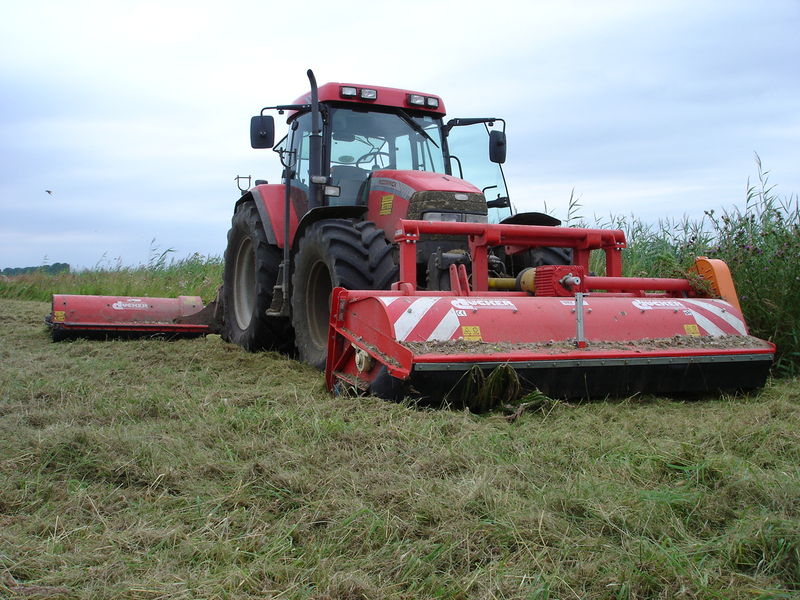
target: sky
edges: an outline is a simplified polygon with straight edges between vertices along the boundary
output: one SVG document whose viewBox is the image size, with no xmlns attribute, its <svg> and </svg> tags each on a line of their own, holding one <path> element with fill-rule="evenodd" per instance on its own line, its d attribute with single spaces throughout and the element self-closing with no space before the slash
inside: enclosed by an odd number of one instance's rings
<svg viewBox="0 0 800 600">
<path fill-rule="evenodd" d="M 87 0 L 0 2 L 0 268 L 67 262 L 74 268 L 142 264 L 167 249 L 177 259 L 193 254 L 222 255 L 237 192 L 236 175 L 280 181 L 277 154 L 249 147 L 249 118 L 264 106 L 290 102 L 309 89 L 305 71 L 312 67 L 319 82 L 336 81 L 412 89 L 441 95 L 450 117 L 497 116 L 507 120 L 508 158 L 505 167 L 511 198 L 518 210 L 548 211 L 563 219 L 573 189 L 584 216 L 634 215 L 648 222 L 743 206 L 747 181 L 757 177 L 754 153 L 758 153 L 779 195 L 790 196 L 800 191 L 800 0 L 639 1 L 445 1 L 363 2 L 307 0 L 294 6 L 267 0 L 215 2 Z"/>
</svg>

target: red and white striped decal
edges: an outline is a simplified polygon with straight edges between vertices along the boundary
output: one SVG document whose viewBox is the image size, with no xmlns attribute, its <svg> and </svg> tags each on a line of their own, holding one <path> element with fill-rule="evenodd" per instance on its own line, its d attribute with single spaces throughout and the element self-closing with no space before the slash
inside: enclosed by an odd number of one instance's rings
<svg viewBox="0 0 800 600">
<path fill-rule="evenodd" d="M 574 311 L 573 306 L 553 299 L 515 298 L 514 313 L 521 312 L 512 320 L 498 321 L 493 314 L 484 313 L 484 309 L 498 309 L 494 304 L 481 305 L 478 301 L 489 302 L 488 298 L 477 298 L 474 311 L 455 310 L 452 297 L 422 296 L 379 296 L 393 329 L 394 339 L 401 342 L 445 341 L 460 338 L 462 321 L 471 326 L 483 326 L 494 334 L 519 341 L 539 340 L 543 334 L 545 321 L 527 321 L 527 323 L 540 323 L 543 327 L 535 327 L 520 335 L 520 324 L 525 328 L 526 319 L 546 319 L 547 324 L 558 318 L 561 335 L 574 335 L 570 324 L 576 317 L 562 314 Z M 642 325 L 639 338 L 690 334 L 715 337 L 748 335 L 746 326 L 739 312 L 726 301 L 715 299 L 631 299 L 614 298 L 607 301 L 620 308 L 620 302 L 632 307 L 635 313 L 646 312 L 657 321 L 649 321 L 657 327 Z M 595 316 L 606 303 L 606 298 L 589 298 L 585 301 L 587 306 L 595 308 Z M 595 321 L 592 327 L 615 327 L 611 321 Z M 546 302 L 547 310 L 538 314 L 532 308 L 542 306 L 542 302 Z M 609 339 L 624 339 L 617 337 L 609 329 Z M 689 330 L 691 323 L 698 326 L 694 333 Z M 665 313 L 662 320 L 658 315 L 661 311 Z M 606 307 L 606 311 L 617 310 Z"/>
<path fill-rule="evenodd" d="M 387 315 L 393 324 L 395 337 L 399 341 L 443 341 L 450 340 L 459 329 L 460 325 L 459 320 L 450 304 L 446 302 L 439 302 L 442 297 L 421 297 L 417 298 L 403 297 L 380 297 L 380 301 L 387 307 Z"/>
<path fill-rule="evenodd" d="M 732 306 L 725 301 L 712 299 L 680 299 L 681 302 L 692 306 L 689 310 L 699 328 L 704 331 L 706 335 L 717 337 L 728 335 L 747 335 L 747 329 L 743 320 L 731 312 Z"/>
</svg>

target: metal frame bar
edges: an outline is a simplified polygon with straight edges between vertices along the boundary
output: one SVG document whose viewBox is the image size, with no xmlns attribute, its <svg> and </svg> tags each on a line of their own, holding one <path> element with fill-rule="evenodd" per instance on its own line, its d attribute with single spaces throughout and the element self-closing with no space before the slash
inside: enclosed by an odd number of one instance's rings
<svg viewBox="0 0 800 600">
<path fill-rule="evenodd" d="M 489 291 L 488 262 L 488 248 L 495 246 L 522 248 L 547 246 L 573 248 L 574 264 L 589 272 L 589 258 L 592 250 L 604 250 L 606 259 L 606 276 L 584 276 L 581 289 L 587 292 L 591 290 L 603 290 L 614 293 L 622 293 L 626 291 L 661 291 L 673 293 L 692 292 L 689 280 L 678 278 L 659 278 L 623 277 L 621 252 L 626 246 L 625 234 L 620 230 L 608 230 L 541 226 L 410 220 L 401 220 L 395 238 L 400 248 L 400 279 L 395 289 L 411 286 L 412 290 L 417 290 L 416 245 L 423 234 L 467 236 L 472 260 L 472 292 Z"/>
</svg>

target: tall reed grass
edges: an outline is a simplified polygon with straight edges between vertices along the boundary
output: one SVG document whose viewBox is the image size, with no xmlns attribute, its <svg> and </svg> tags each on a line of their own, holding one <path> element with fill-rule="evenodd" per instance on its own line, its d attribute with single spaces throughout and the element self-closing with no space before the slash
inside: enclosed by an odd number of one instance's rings
<svg viewBox="0 0 800 600">
<path fill-rule="evenodd" d="M 751 334 L 774 342 L 778 348 L 774 372 L 784 375 L 797 375 L 800 371 L 800 201 L 797 195 L 780 196 L 769 180 L 769 172 L 763 169 L 760 158 L 756 155 L 757 176 L 754 184 L 748 179 L 744 206 L 720 211 L 707 210 L 702 218 L 661 219 L 655 224 L 647 223 L 636 217 L 614 215 L 589 221 L 582 217 L 575 218 L 581 207 L 574 194 L 569 198 L 568 221 L 584 226 L 619 229 L 625 231 L 628 244 L 624 257 L 624 274 L 634 276 L 684 276 L 697 255 L 723 259 L 730 268 Z M 602 260 L 592 264 L 598 271 L 602 270 Z"/>
<path fill-rule="evenodd" d="M 54 293 L 68 294 L 173 296 L 184 295 L 199 295 L 206 302 L 213 300 L 222 280 L 223 260 L 217 256 L 206 256 L 196 253 L 184 258 L 175 258 L 173 248 L 162 250 L 156 245 L 151 245 L 150 257 L 147 263 L 136 266 L 124 266 L 119 259 L 111 264 L 104 258 L 91 269 L 52 275 L 44 271 L 0 279 L 0 297 L 32 300 L 49 301 Z"/>
</svg>

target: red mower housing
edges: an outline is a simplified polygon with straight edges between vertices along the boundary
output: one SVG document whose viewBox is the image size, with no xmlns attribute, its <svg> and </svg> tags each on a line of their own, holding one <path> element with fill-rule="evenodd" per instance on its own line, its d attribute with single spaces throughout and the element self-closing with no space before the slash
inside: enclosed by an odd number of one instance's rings
<svg viewBox="0 0 800 600">
<path fill-rule="evenodd" d="M 690 392 L 756 388 L 764 384 L 774 355 L 775 345 L 750 336 L 735 297 L 711 297 L 698 283 L 685 279 L 622 277 L 620 256 L 626 242 L 621 231 L 551 227 L 403 221 L 397 239 L 400 244 L 401 280 L 391 292 L 334 290 L 326 378 L 329 389 L 346 388 L 397 398 L 421 390 L 440 396 L 456 393 L 467 372 L 477 368 L 486 373 L 508 365 L 516 372 L 523 390 L 537 389 L 555 397 L 591 397 L 632 394 L 644 390 L 655 393 Z M 501 246 L 509 250 L 545 245 L 572 247 L 576 264 L 537 267 L 534 289 L 500 292 L 485 271 L 477 271 L 490 246 Z M 473 262 L 471 279 L 463 265 L 451 265 L 451 292 L 426 292 L 416 290 L 416 270 L 409 267 L 416 240 L 424 233 L 468 235 Z M 705 282 L 709 290 L 734 289 L 723 262 Z M 607 276 L 589 276 L 589 257 L 592 250 L 604 251 Z"/>
</svg>

